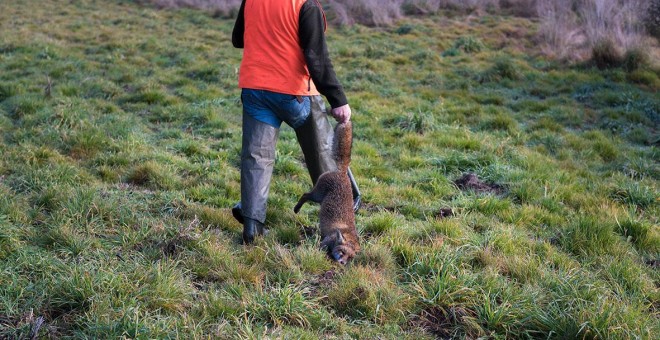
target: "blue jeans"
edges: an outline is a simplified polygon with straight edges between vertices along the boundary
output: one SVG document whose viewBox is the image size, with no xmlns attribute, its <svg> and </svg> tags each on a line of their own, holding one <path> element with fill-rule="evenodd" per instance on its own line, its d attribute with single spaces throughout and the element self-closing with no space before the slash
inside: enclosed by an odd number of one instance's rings
<svg viewBox="0 0 660 340">
<path fill-rule="evenodd" d="M 247 89 L 243 89 L 241 95 L 244 113 L 259 121 L 279 129 L 283 121 L 295 129 L 304 124 L 310 113 L 310 96 L 297 96 L 279 93 L 263 90 Z"/>
<path fill-rule="evenodd" d="M 263 90 L 243 89 L 241 95 L 243 106 L 243 114 L 241 164 L 241 208 L 243 217 L 253 219 L 263 223 L 266 217 L 267 200 L 276 154 L 276 144 L 281 123 L 285 122 L 296 130 L 307 123 L 312 108 L 310 96 L 300 97 Z"/>
</svg>

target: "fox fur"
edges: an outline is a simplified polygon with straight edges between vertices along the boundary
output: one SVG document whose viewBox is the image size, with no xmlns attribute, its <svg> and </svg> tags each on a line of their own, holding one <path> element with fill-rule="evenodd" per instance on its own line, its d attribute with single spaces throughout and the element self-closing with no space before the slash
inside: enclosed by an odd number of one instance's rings
<svg viewBox="0 0 660 340">
<path fill-rule="evenodd" d="M 335 130 L 333 148 L 334 157 L 337 165 L 337 170 L 324 173 L 319 178 L 312 191 L 303 194 L 294 208 L 294 212 L 298 213 L 303 204 L 309 201 L 320 203 L 319 220 L 319 227 L 321 235 L 321 247 L 326 250 L 331 258 L 344 266 L 361 250 L 355 225 L 355 217 L 353 207 L 353 199 L 351 185 L 347 173 L 351 155 L 352 141 L 352 123 L 348 121 L 336 125 Z"/>
</svg>

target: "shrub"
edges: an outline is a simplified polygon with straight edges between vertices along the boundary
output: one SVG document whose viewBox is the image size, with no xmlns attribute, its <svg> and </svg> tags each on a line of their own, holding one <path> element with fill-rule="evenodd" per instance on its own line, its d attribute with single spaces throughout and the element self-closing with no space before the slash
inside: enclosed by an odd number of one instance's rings
<svg viewBox="0 0 660 340">
<path fill-rule="evenodd" d="M 586 1 L 566 0 L 559 0 L 555 1 L 539 1 L 537 5 L 538 14 L 540 18 L 539 35 L 546 45 L 545 50 L 546 54 L 569 59 L 581 59 L 587 56 L 590 48 L 594 53 L 607 52 L 608 47 L 601 44 L 606 41 L 610 41 L 613 46 L 617 46 L 625 50 L 639 46 L 643 38 L 643 21 L 649 0 L 590 0 Z M 594 51 L 605 47 L 606 51 Z"/>
<path fill-rule="evenodd" d="M 586 36 L 589 42 L 594 43 L 598 43 L 603 40 L 610 40 L 617 46 L 622 46 L 628 48 L 639 44 L 642 33 L 641 20 L 642 22 L 642 14 L 647 4 L 647 0 L 595 0 L 591 1 L 584 1 L 579 3 L 578 12 L 582 20 L 582 25 Z"/>
<path fill-rule="evenodd" d="M 465 37 L 461 37 L 456 40 L 453 46 L 453 48 L 458 50 L 462 50 L 467 53 L 476 53 L 482 51 L 484 48 L 484 44 L 477 38 L 470 36 Z"/>
<path fill-rule="evenodd" d="M 17 94 L 17 89 L 15 85 L 11 83 L 6 82 L 2 82 L 1 84 L 0 82 L 0 102 L 4 101 L 6 99 L 10 98 L 15 95 Z"/>
<path fill-rule="evenodd" d="M 660 87 L 660 80 L 655 72 L 649 70 L 645 70 L 639 69 L 641 70 L 635 70 L 628 74 L 627 79 L 632 82 L 654 87 Z"/>
<path fill-rule="evenodd" d="M 414 28 L 412 25 L 408 24 L 404 24 L 396 29 L 395 32 L 396 33 L 400 35 L 403 35 L 411 33 L 414 29 Z"/>
<path fill-rule="evenodd" d="M 490 68 L 481 74 L 479 77 L 480 82 L 489 82 L 500 81 L 504 79 L 517 80 L 521 78 L 521 74 L 517 67 L 510 58 L 499 57 L 495 60 L 495 64 Z"/>
<path fill-rule="evenodd" d="M 497 59 L 493 69 L 497 74 L 503 78 L 514 80 L 520 79 L 521 75 L 518 69 L 514 64 L 511 59 L 502 57 Z"/>
<path fill-rule="evenodd" d="M 537 12 L 540 18 L 540 23 L 538 33 L 542 40 L 546 45 L 544 48 L 546 54 L 561 58 L 567 58 L 573 51 L 573 47 L 579 44 L 581 39 L 577 22 L 577 14 L 572 10 L 571 1 L 541 1 L 537 7 Z"/>
<path fill-rule="evenodd" d="M 621 53 L 611 40 L 607 39 L 599 42 L 594 45 L 592 49 L 592 59 L 596 66 L 600 69 L 605 69 L 618 67 L 623 64 L 623 57 Z"/>
<path fill-rule="evenodd" d="M 470 11 L 490 9 L 495 9 L 499 7 L 500 0 L 440 0 L 440 7 L 453 10 Z"/>
<path fill-rule="evenodd" d="M 660 0 L 650 0 L 647 13 L 644 19 L 644 25 L 648 33 L 654 37 L 660 40 Z"/>
<path fill-rule="evenodd" d="M 538 17 L 538 0 L 500 0 L 499 3 L 500 8 L 505 10 L 509 12 L 514 15 L 524 17 Z"/>
<path fill-rule="evenodd" d="M 443 51 L 441 55 L 444 57 L 452 57 L 460 55 L 460 51 L 457 49 L 453 47 Z"/>
<path fill-rule="evenodd" d="M 402 6 L 402 8 L 405 14 L 410 14 L 414 15 L 435 13 L 439 11 L 440 8 L 443 1 L 439 0 L 405 0 Z"/>
<path fill-rule="evenodd" d="M 649 64 L 649 57 L 648 53 L 643 48 L 638 47 L 626 51 L 626 52 L 623 58 L 623 66 L 628 72 L 632 72 L 641 68 Z"/>
</svg>

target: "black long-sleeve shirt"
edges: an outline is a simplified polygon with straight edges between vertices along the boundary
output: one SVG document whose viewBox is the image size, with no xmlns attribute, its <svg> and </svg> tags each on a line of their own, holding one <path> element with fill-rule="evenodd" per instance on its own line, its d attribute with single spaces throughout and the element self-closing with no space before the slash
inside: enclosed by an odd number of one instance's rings
<svg viewBox="0 0 660 340">
<path fill-rule="evenodd" d="M 311 77 L 318 91 L 327 98 L 332 108 L 340 107 L 348 103 L 342 87 L 336 76 L 332 63 L 330 59 L 324 33 L 325 25 L 325 19 L 321 8 L 316 0 L 307 0 L 302 7 L 299 16 L 299 28 L 298 32 L 299 40 L 299 44 L 302 50 Z M 245 42 L 244 36 L 245 24 L 244 11 L 246 0 L 243 0 L 238 15 L 232 34 L 232 42 L 234 47 L 243 49 Z"/>
</svg>

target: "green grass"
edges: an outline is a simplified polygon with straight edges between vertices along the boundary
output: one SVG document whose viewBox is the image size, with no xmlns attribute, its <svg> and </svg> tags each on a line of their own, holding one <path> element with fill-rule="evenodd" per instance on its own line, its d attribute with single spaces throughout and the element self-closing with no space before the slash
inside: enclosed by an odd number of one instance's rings
<svg viewBox="0 0 660 340">
<path fill-rule="evenodd" d="M 563 65 L 537 55 L 534 41 L 501 34 L 515 30 L 520 37 L 532 37 L 537 24 L 525 19 L 497 16 L 408 18 L 391 28 L 331 27 L 328 39 L 335 67 L 354 109 L 354 142 L 352 168 L 363 193 L 364 206 L 356 217 L 363 250 L 346 269 L 334 265 L 318 247 L 318 235 L 304 235 L 303 227 L 316 225 L 318 208 L 311 206 L 298 215 L 291 212 L 298 196 L 312 187 L 292 129 L 282 128 L 267 217 L 271 232 L 251 246 L 240 245 L 241 226 L 231 217 L 230 207 L 240 198 L 241 109 L 236 77 L 241 55 L 229 42 L 233 21 L 190 10 L 160 11 L 127 1 L 80 1 L 66 2 L 7 2 L 0 12 L 0 310 L 0 338 L 28 338 L 39 316 L 45 319 L 38 336 L 57 338 L 414 338 L 651 338 L 658 333 L 660 222 L 658 127 L 660 116 L 657 61 L 601 71 L 588 65 Z M 499 189 L 493 192 L 463 191 L 453 182 L 469 171 Z M 454 215 L 442 216 L 440 211 L 449 207 Z"/>
</svg>

